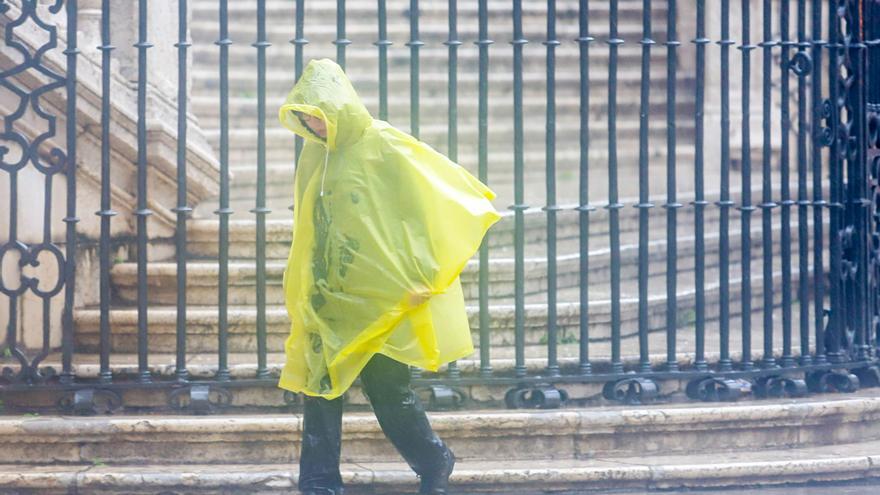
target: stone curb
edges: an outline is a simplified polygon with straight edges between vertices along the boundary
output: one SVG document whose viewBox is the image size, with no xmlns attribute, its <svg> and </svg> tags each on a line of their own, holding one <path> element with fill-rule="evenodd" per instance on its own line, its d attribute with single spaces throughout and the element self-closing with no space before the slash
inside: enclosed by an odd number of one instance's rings
<svg viewBox="0 0 880 495">
<path fill-rule="evenodd" d="M 732 488 L 746 484 L 753 486 L 792 484 L 810 481 L 840 481 L 880 477 L 879 456 L 873 454 L 832 458 L 816 458 L 763 462 L 728 462 L 693 464 L 614 465 L 554 468 L 552 462 L 538 463 L 529 468 L 521 467 L 486 469 L 464 465 L 451 476 L 451 484 L 459 494 L 471 489 L 480 492 L 512 493 L 516 490 L 527 490 L 532 493 L 577 489 L 580 494 L 602 489 L 633 490 L 684 488 Z M 189 466 L 146 466 L 131 468 L 92 466 L 60 467 L 47 471 L 18 472 L 14 466 L 0 466 L 0 493 L 20 493 L 24 490 L 39 493 L 67 493 L 71 490 L 86 490 L 90 493 L 154 493 L 158 490 L 183 490 L 187 493 L 295 493 L 297 474 L 291 467 L 276 464 L 259 466 L 244 465 L 231 469 L 215 470 Z M 347 486 L 346 493 L 413 493 L 417 482 L 415 476 L 403 466 L 396 464 L 385 468 L 381 465 L 364 466 L 352 465 L 343 466 L 343 479 Z"/>
<path fill-rule="evenodd" d="M 863 396 L 832 400 L 781 401 L 774 403 L 676 407 L 593 409 L 545 411 L 479 411 L 459 413 L 430 413 L 435 431 L 451 445 L 462 462 L 511 460 L 516 461 L 555 459 L 562 462 L 624 458 L 628 456 L 755 451 L 783 448 L 800 448 L 880 439 L 880 397 Z M 102 458 L 116 464 L 188 462 L 198 464 L 293 462 L 298 458 L 301 415 L 280 415 L 195 417 L 191 416 L 160 416 L 0 418 L 0 463 L 41 463 L 49 461 L 78 464 Z M 372 413 L 351 413 L 344 415 L 344 462 L 386 462 L 399 458 L 382 433 Z"/>
</svg>

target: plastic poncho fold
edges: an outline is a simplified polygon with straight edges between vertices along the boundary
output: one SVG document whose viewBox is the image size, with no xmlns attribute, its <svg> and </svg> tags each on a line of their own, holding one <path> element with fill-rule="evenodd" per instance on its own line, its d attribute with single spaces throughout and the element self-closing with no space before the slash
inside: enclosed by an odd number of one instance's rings
<svg viewBox="0 0 880 495">
<path fill-rule="evenodd" d="M 340 66 L 328 59 L 311 60 L 279 109 L 281 125 L 306 139 L 294 173 L 293 238 L 283 278 L 286 308 L 292 324 L 285 345 L 286 362 L 277 385 L 283 389 L 331 399 L 345 392 L 372 356 L 377 352 L 409 365 L 436 371 L 441 364 L 470 355 L 473 348 L 459 275 L 480 244 L 487 230 L 501 217 L 491 203 L 496 194 L 466 170 L 426 144 L 380 120 L 372 118 Z M 293 111 L 323 119 L 326 129 L 326 140 L 313 133 Z"/>
</svg>

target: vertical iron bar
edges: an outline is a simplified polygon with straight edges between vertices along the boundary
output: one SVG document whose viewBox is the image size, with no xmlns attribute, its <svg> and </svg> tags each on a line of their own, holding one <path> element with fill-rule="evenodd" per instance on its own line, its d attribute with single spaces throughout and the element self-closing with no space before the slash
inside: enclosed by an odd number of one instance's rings
<svg viewBox="0 0 880 495">
<path fill-rule="evenodd" d="M 75 302 L 77 245 L 76 232 L 76 224 L 79 220 L 76 214 L 76 168 L 76 146 L 77 56 L 79 52 L 77 45 L 77 19 L 78 7 L 77 0 L 67 0 L 67 47 L 64 51 L 67 66 L 66 91 L 66 130 L 67 162 L 66 174 L 67 182 L 66 215 L 63 220 L 66 225 L 65 241 L 66 247 L 66 257 L 64 266 L 65 298 L 62 319 L 62 370 L 60 381 L 64 384 L 72 383 L 75 377 L 72 367 L 74 340 L 73 307 Z M 13 173 L 10 178 L 10 191 L 14 193 L 16 186 L 14 181 L 17 174 Z M 16 311 L 11 297 L 10 303 L 12 310 L 10 314 L 14 317 Z M 15 321 L 10 321 L 10 328 L 14 329 Z M 15 218 L 14 207 L 11 218 Z M 14 344 L 10 341 L 10 346 L 14 349 Z M 11 235 L 10 240 L 15 238 Z"/>
<path fill-rule="evenodd" d="M 514 204 L 510 206 L 514 213 L 515 228 L 514 235 L 515 263 L 515 292 L 514 296 L 515 312 L 515 376 L 520 377 L 526 376 L 525 357 L 525 326 L 524 293 L 525 276 L 524 263 L 524 210 L 529 207 L 524 203 L 524 155 L 523 100 L 523 48 L 528 41 L 523 37 L 522 20 L 522 0 L 513 0 L 513 39 L 511 43 L 513 47 L 513 68 L 514 152 Z"/>
<path fill-rule="evenodd" d="M 546 47 L 546 121 L 545 144 L 546 180 L 546 206 L 542 208 L 547 214 L 547 264 L 548 318 L 548 354 L 547 375 L 552 376 L 559 376 L 560 372 L 557 357 L 557 269 L 556 258 L 557 212 L 560 208 L 556 203 L 556 185 L 555 178 L 556 170 L 555 157 L 556 119 L 555 96 L 555 49 L 560 43 L 556 38 L 556 0 L 547 0 L 547 39 L 543 43 Z"/>
<path fill-rule="evenodd" d="M 419 101 L 420 94 L 419 79 L 420 66 L 419 61 L 419 48 L 425 44 L 419 38 L 419 4 L 418 0 L 410 0 L 409 20 L 410 22 L 410 39 L 405 45 L 410 48 L 410 124 L 411 134 L 418 139 L 419 137 L 420 112 Z"/>
<path fill-rule="evenodd" d="M 741 212 L 741 264 L 742 268 L 741 283 L 742 349 L 742 368 L 747 371 L 753 368 L 751 354 L 751 215 L 756 209 L 751 203 L 751 191 L 750 96 L 750 52 L 757 47 L 751 44 L 750 35 L 750 0 L 741 0 L 742 35 L 743 39 L 739 48 L 742 54 L 742 95 L 741 99 L 742 121 L 742 165 L 741 175 L 742 179 L 741 204 L 739 208 Z"/>
<path fill-rule="evenodd" d="M 649 160 L 650 90 L 650 63 L 651 47 L 656 43 L 652 38 L 652 11 L 651 0 L 643 0 L 642 15 L 641 62 L 639 125 L 639 203 L 635 206 L 639 211 L 638 270 L 638 323 L 639 345 L 639 370 L 645 372 L 651 371 L 648 346 L 649 318 L 649 298 L 648 289 L 649 267 L 649 211 L 654 205 L 649 202 Z"/>
<path fill-rule="evenodd" d="M 479 178 L 483 183 L 488 183 L 488 151 L 487 147 L 488 133 L 488 47 L 494 42 L 488 38 L 488 9 L 487 0 L 479 0 L 478 9 L 478 39 L 475 43 L 479 48 L 478 117 L 478 172 Z M 492 367 L 490 361 L 490 353 L 488 289 L 488 233 L 480 244 L 479 285 L 479 320 L 481 376 L 487 377 L 492 375 Z"/>
<path fill-rule="evenodd" d="M 419 75 L 420 71 L 419 58 L 419 49 L 424 43 L 419 40 L 419 4 L 418 0 L 410 0 L 409 16 L 410 34 L 410 39 L 405 45 L 410 47 L 410 127 L 412 136 L 419 139 L 420 109 L 420 100 Z M 421 370 L 412 366 L 411 371 L 411 377 L 416 378 L 421 377 Z"/>
<path fill-rule="evenodd" d="M 449 0 L 448 4 L 449 34 L 448 38 L 444 43 L 448 48 L 448 109 L 447 128 L 448 136 L 447 140 L 448 156 L 453 162 L 458 162 L 458 151 L 457 126 L 458 120 L 457 87 L 457 49 L 463 43 L 458 39 L 457 22 L 457 0 Z M 460 372 L 457 362 L 449 362 L 448 369 L 449 377 L 455 379 L 460 378 Z"/>
<path fill-rule="evenodd" d="M 178 41 L 174 46 L 178 48 L 178 112 L 177 131 L 178 135 L 177 152 L 177 205 L 173 210 L 176 214 L 175 247 L 176 251 L 177 273 L 176 366 L 176 378 L 181 381 L 188 380 L 189 374 L 186 365 L 186 350 L 187 268 L 187 219 L 193 209 L 187 205 L 187 181 L 186 164 L 187 134 L 187 51 L 191 44 L 187 38 L 188 24 L 187 26 L 188 6 L 187 0 L 180 0 L 178 4 Z"/>
<path fill-rule="evenodd" d="M 138 318 L 138 381 L 149 382 L 151 378 L 148 368 L 148 331 L 147 310 L 148 306 L 147 265 L 147 217 L 153 213 L 147 207 L 147 174 L 146 109 L 147 55 L 146 50 L 154 45 L 147 41 L 147 0 L 138 0 L 138 41 L 134 46 L 138 48 L 137 133 L 138 159 L 137 174 L 137 230 Z"/>
<path fill-rule="evenodd" d="M 867 153 L 868 142 L 867 125 L 867 59 L 868 23 L 873 22 L 867 11 L 867 2 L 851 7 L 850 35 L 847 39 L 847 52 L 855 79 L 849 95 L 849 111 L 853 112 L 850 136 L 855 142 L 856 152 L 849 155 L 848 183 L 850 187 L 850 199 L 854 213 L 855 237 L 857 263 L 855 277 L 855 289 L 859 295 L 856 299 L 856 329 L 855 341 L 857 353 L 855 357 L 860 360 L 868 360 L 871 355 L 869 332 L 871 326 L 869 284 L 868 274 L 869 264 L 870 226 L 868 212 L 871 205 Z"/>
<path fill-rule="evenodd" d="M 257 357 L 258 361 L 256 373 L 257 378 L 265 378 L 270 376 L 267 363 L 266 281 L 266 215 L 272 210 L 266 207 L 266 132 L 265 128 L 266 114 L 266 48 L 272 44 L 267 41 L 266 28 L 266 0 L 257 0 L 257 41 L 251 45 L 257 49 L 257 113 L 258 117 L 257 140 L 257 184 L 256 207 L 249 212 L 256 214 L 256 292 L 257 314 Z M 345 45 L 340 45 L 343 50 Z"/>
<path fill-rule="evenodd" d="M 799 306 L 800 364 L 806 366 L 811 364 L 809 341 L 810 337 L 809 328 L 809 291 L 810 281 L 809 268 L 808 209 L 810 205 L 807 182 L 808 178 L 807 163 L 808 159 L 807 140 L 808 135 L 807 92 L 807 65 L 800 65 L 797 72 L 798 80 L 798 149 L 797 153 L 798 169 L 798 227 L 799 285 L 798 290 Z M 805 64 L 807 49 L 810 45 L 806 38 L 806 0 L 798 0 L 797 10 L 798 50 L 799 64 Z"/>
<path fill-rule="evenodd" d="M 695 334 L 696 338 L 695 347 L 695 359 L 694 366 L 697 370 L 704 371 L 709 369 L 705 359 L 705 262 L 704 217 L 705 209 L 708 204 L 704 195 L 704 125 L 705 59 L 706 45 L 711 41 L 706 37 L 705 28 L 705 0 L 697 0 L 697 15 L 696 37 L 693 41 L 696 47 L 696 90 L 695 113 L 695 199 L 692 203 L 694 208 L 695 224 L 695 297 Z"/>
<path fill-rule="evenodd" d="M 729 277 L 730 255 L 729 226 L 730 208 L 735 204 L 731 201 L 730 190 L 730 47 L 735 43 L 730 37 L 730 0 L 721 0 L 721 38 L 718 42 L 720 50 L 721 106 L 720 133 L 720 198 L 716 205 L 720 208 L 719 269 L 719 326 L 720 354 L 718 367 L 720 371 L 732 371 L 732 361 L 730 357 L 730 281 Z"/>
<path fill-rule="evenodd" d="M 829 14 L 829 41 L 827 45 L 829 52 L 829 67 L 828 76 L 830 105 L 828 107 L 831 131 L 829 169 L 830 185 L 830 200 L 828 205 L 830 218 L 829 233 L 829 253 L 830 309 L 828 327 L 831 336 L 827 350 L 827 359 L 832 363 L 842 362 L 843 357 L 840 351 L 840 338 L 845 327 L 843 308 L 845 301 L 842 295 L 842 248 L 841 243 L 843 207 L 842 201 L 843 159 L 841 148 L 848 146 L 848 142 L 841 142 L 841 127 L 840 84 L 842 62 L 840 58 L 840 49 L 842 45 L 842 37 L 840 31 L 840 20 L 836 9 L 832 9 Z"/>
<path fill-rule="evenodd" d="M 621 313 L 620 300 L 621 296 L 620 279 L 620 238 L 619 211 L 623 206 L 618 199 L 617 154 L 617 84 L 618 50 L 620 45 L 624 42 L 618 35 L 619 0 L 610 0 L 609 25 L 609 37 L 606 42 L 609 46 L 608 99 L 608 168 L 609 172 L 608 187 L 608 204 L 604 207 L 609 210 L 609 221 L 611 256 L 611 329 L 612 349 L 611 364 L 613 373 L 623 373 L 623 364 L 621 358 Z"/>
<path fill-rule="evenodd" d="M 336 13 L 337 27 L 337 37 L 333 42 L 337 50 L 336 57 L 338 65 L 344 70 L 346 66 L 346 46 L 352 42 L 346 38 L 346 11 L 345 0 L 337 0 L 337 9 Z"/>
<path fill-rule="evenodd" d="M 822 2 L 813 0 L 811 7 L 811 49 L 812 67 L 811 78 L 812 132 L 811 150 L 813 189 L 813 229 L 814 301 L 815 364 L 823 364 L 827 362 L 824 343 L 824 304 L 825 280 L 823 264 L 824 245 L 823 238 L 823 209 L 827 204 L 823 198 L 822 149 L 822 122 L 824 103 L 822 97 L 822 50 L 825 44 L 822 38 Z"/>
<path fill-rule="evenodd" d="M 294 64 L 295 80 L 298 80 L 303 70 L 304 46 L 309 43 L 304 34 L 304 12 L 305 14 L 304 0 L 296 0 L 295 15 L 295 37 L 290 42 L 295 46 Z M 295 157 L 298 161 L 303 144 L 303 138 L 297 135 L 295 138 Z M 385 0 L 380 0 L 383 6 Z"/>
<path fill-rule="evenodd" d="M 765 368 L 773 368 L 777 366 L 773 353 L 773 255 L 772 232 L 772 210 L 776 205 L 772 200 L 771 139 L 771 98 L 772 48 L 775 44 L 772 40 L 772 19 L 771 0 L 763 0 L 763 38 L 759 46 L 762 48 L 762 175 L 762 202 L 758 206 L 762 212 L 763 290 L 763 355 L 761 366 Z M 783 294 L 788 289 L 783 285 Z"/>
<path fill-rule="evenodd" d="M 781 158 L 780 169 L 781 191 L 781 230 L 782 310 L 783 351 L 780 364 L 785 367 L 793 366 L 795 362 L 792 353 L 792 299 L 791 240 L 791 208 L 795 203 L 791 198 L 789 183 L 790 179 L 789 163 L 790 157 L 790 140 L 789 135 L 791 131 L 789 78 L 791 47 L 797 44 L 789 39 L 789 13 L 790 5 L 789 0 L 782 0 L 780 9 L 781 81 Z"/>
<path fill-rule="evenodd" d="M 219 20 L 220 28 L 220 38 L 214 43 L 220 47 L 220 173 L 220 196 L 219 207 L 214 213 L 219 214 L 219 229 L 218 248 L 219 266 L 218 289 L 218 369 L 214 378 L 220 381 L 228 381 L 230 377 L 228 366 L 228 283 L 229 217 L 233 212 L 229 205 L 229 132 L 228 95 L 229 90 L 228 71 L 228 49 L 232 42 L 228 36 L 228 0 L 220 0 Z"/>
<path fill-rule="evenodd" d="M 680 43 L 677 38 L 677 0 L 669 0 L 667 16 L 667 78 L 667 187 L 667 202 L 663 205 L 667 213 L 667 249 L 666 278 L 667 300 L 666 314 L 667 356 L 666 368 L 670 371 L 678 371 L 678 364 L 676 354 L 677 322 L 677 209 L 683 206 L 677 202 L 676 191 L 676 104 L 677 53 Z"/>
<path fill-rule="evenodd" d="M 18 175 L 19 171 L 14 169 L 9 174 L 9 243 L 13 243 L 18 244 L 17 234 L 18 214 Z M 8 296 L 9 308 L 8 312 L 9 316 L 6 332 L 6 347 L 14 353 L 17 349 L 19 305 L 18 300 L 21 294 L 17 291 Z M 71 382 L 74 378 L 72 370 L 68 370 L 67 376 L 63 377 L 67 382 Z M 30 370 L 24 370 L 20 373 L 24 376 L 30 375 Z M 64 268 L 67 269 L 67 263 Z"/>
<path fill-rule="evenodd" d="M 591 374 L 592 368 L 589 357 L 589 246 L 590 213 L 596 209 L 589 202 L 589 156 L 590 140 L 589 136 L 590 90 L 589 54 L 590 44 L 595 40 L 589 33 L 589 0 L 579 0 L 579 36 L 576 40 L 579 45 L 580 87 L 580 131 L 579 204 L 576 208 L 579 213 L 580 277 L 579 292 L 580 300 L 579 323 L 580 327 L 579 370 L 581 374 Z M 521 67 L 519 71 L 521 77 Z"/>
<path fill-rule="evenodd" d="M 97 47 L 102 53 L 102 74 L 101 137 L 101 209 L 96 213 L 100 218 L 99 266 L 100 276 L 100 380 L 105 383 L 113 381 L 109 363 L 110 349 L 110 293 L 111 218 L 116 215 L 111 206 L 110 145 L 111 66 L 111 51 L 115 48 L 111 44 L 110 16 L 111 12 L 109 0 L 102 0 L 101 45 Z"/>
<path fill-rule="evenodd" d="M 378 40 L 373 44 L 378 47 L 379 69 L 379 119 L 388 121 L 388 92 L 387 88 L 388 68 L 387 55 L 388 47 L 393 43 L 387 37 L 387 17 L 386 0 L 378 0 Z M 454 22 L 450 16 L 450 23 Z"/>
</svg>

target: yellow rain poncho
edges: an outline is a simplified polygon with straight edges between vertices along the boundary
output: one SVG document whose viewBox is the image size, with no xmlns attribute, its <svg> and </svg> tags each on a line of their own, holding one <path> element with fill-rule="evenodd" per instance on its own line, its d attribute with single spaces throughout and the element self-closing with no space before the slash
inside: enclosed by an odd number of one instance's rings
<svg viewBox="0 0 880 495">
<path fill-rule="evenodd" d="M 292 326 L 285 344 L 286 361 L 278 385 L 282 389 L 332 399 L 346 391 L 375 352 L 406 364 L 436 371 L 441 364 L 470 355 L 473 349 L 459 275 L 480 244 L 488 228 L 501 218 L 490 202 L 496 194 L 463 168 L 426 144 L 380 120 L 373 119 L 339 65 L 329 59 L 311 60 L 278 111 L 282 125 L 306 139 L 295 171 L 293 239 L 283 279 L 286 307 Z M 293 111 L 321 118 L 326 126 L 326 140 L 313 133 Z"/>
</svg>

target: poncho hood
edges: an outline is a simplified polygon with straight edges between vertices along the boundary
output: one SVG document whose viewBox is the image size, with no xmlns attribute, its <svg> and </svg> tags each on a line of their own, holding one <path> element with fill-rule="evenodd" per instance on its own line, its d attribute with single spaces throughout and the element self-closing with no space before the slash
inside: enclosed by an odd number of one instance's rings
<svg viewBox="0 0 880 495">
<path fill-rule="evenodd" d="M 279 119 L 285 127 L 306 139 L 322 144 L 326 143 L 330 151 L 355 142 L 371 124 L 373 119 L 340 66 L 330 59 L 318 59 L 309 62 L 297 82 L 288 94 L 279 111 Z M 327 133 L 326 141 L 320 138 L 307 129 L 295 115 L 294 111 L 302 112 L 321 119 L 325 122 Z"/>
<path fill-rule="evenodd" d="M 282 389 L 333 399 L 346 391 L 373 355 L 379 352 L 403 363 L 435 371 L 441 364 L 470 355 L 474 351 L 459 275 L 479 247 L 488 228 L 502 217 L 490 203 L 496 194 L 467 171 L 426 144 L 380 120 L 372 119 L 342 69 L 328 58 L 310 61 L 278 111 L 283 126 L 306 139 L 296 166 L 293 193 L 293 238 L 283 278 L 286 309 L 291 321 L 290 335 L 285 342 L 286 361 L 278 385 Z M 327 130 L 326 141 L 313 133 L 291 112 L 295 110 L 324 119 Z"/>
</svg>

